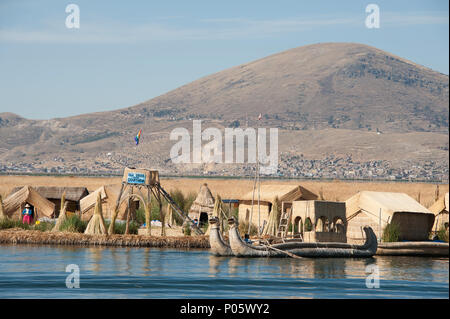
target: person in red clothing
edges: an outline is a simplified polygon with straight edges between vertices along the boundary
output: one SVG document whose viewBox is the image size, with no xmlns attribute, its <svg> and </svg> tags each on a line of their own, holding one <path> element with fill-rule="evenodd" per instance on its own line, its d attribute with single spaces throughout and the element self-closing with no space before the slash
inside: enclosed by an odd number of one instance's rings
<svg viewBox="0 0 450 319">
<path fill-rule="evenodd" d="M 25 209 L 22 211 L 23 219 L 23 224 L 31 224 L 32 222 L 33 216 L 33 212 L 30 205 L 28 203 L 25 205 Z"/>
</svg>

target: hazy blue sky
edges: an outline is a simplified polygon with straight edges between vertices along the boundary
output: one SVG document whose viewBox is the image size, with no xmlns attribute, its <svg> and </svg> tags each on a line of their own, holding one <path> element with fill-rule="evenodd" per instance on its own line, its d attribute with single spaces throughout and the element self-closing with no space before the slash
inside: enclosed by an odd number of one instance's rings
<svg viewBox="0 0 450 319">
<path fill-rule="evenodd" d="M 265 1 L 261 0 L 193 1 L 40 1 L 0 0 L 0 112 L 13 112 L 28 118 L 45 119 L 127 107 L 152 98 L 209 74 L 295 47 L 322 42 L 356 42 L 368 44 L 408 59 L 445 74 L 449 74 L 449 9 L 447 0 L 417 1 L 308 1 L 292 0 Z M 365 28 L 366 6 L 374 2 L 381 8 L 380 29 Z M 72 2 L 80 7 L 80 29 L 69 29 L 65 27 L 66 16 L 65 7 Z"/>
</svg>

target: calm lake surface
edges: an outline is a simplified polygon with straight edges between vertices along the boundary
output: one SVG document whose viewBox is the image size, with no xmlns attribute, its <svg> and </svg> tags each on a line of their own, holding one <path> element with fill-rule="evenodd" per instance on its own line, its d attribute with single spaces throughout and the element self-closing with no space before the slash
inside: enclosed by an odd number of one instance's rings
<svg viewBox="0 0 450 319">
<path fill-rule="evenodd" d="M 369 259 L 328 259 L 256 258 L 214 257 L 206 250 L 189 250 L 142 248 L 121 248 L 19 245 L 0 245 L 0 298 L 449 298 L 449 260 L 441 258 L 395 257 L 376 257 Z M 71 273 L 65 270 L 70 263 L 78 265 L 80 272 L 80 289 L 70 289 L 66 288 L 66 279 Z M 380 277 L 379 288 L 370 289 L 366 287 L 366 266 L 375 264 L 378 268 Z"/>
</svg>

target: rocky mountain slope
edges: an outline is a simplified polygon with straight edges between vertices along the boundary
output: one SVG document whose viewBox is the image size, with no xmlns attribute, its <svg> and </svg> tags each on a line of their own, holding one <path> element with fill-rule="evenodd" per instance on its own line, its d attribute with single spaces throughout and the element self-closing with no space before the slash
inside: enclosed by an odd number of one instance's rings
<svg viewBox="0 0 450 319">
<path fill-rule="evenodd" d="M 25 119 L 10 113 L 0 113 L 0 170 L 37 170 L 54 167 L 55 171 L 79 172 L 83 168 L 94 171 L 114 171 L 125 165 L 156 167 L 167 173 L 194 174 L 210 173 L 221 174 L 250 174 L 251 169 L 238 169 L 232 165 L 174 165 L 169 159 L 170 148 L 175 142 L 169 140 L 169 134 L 175 127 L 185 127 L 192 131 L 192 119 L 202 119 L 204 127 L 277 127 L 279 131 L 280 160 L 295 165 L 298 155 L 316 161 L 327 157 L 350 158 L 361 162 L 384 161 L 398 170 L 414 165 L 423 167 L 428 160 L 437 171 L 448 170 L 448 137 L 449 97 L 448 76 L 372 47 L 351 43 L 325 43 L 299 47 L 207 76 L 143 103 L 115 111 L 86 114 L 72 117 L 38 121 Z M 133 137 L 141 127 L 144 132 L 140 146 L 134 146 Z M 258 122 L 257 117 L 261 112 L 263 119 Z"/>
</svg>

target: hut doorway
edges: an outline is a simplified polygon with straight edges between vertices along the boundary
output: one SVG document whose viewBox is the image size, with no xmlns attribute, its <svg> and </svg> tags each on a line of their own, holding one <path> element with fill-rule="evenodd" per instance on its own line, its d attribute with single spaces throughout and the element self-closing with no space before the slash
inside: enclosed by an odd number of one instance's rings
<svg viewBox="0 0 450 319">
<path fill-rule="evenodd" d="M 293 230 L 293 232 L 294 238 L 298 238 L 302 237 L 303 231 L 303 222 L 300 216 L 297 216 L 294 221 Z"/>
<path fill-rule="evenodd" d="M 342 234 L 346 233 L 345 229 L 345 225 L 343 219 L 337 216 L 333 222 L 331 231 L 334 232 L 338 233 L 342 233 Z"/>
<path fill-rule="evenodd" d="M 325 216 L 322 216 L 317 219 L 316 224 L 315 231 L 318 232 L 328 232 L 329 230 L 328 225 L 329 227 L 328 220 Z"/>
<path fill-rule="evenodd" d="M 206 224 L 208 223 L 208 213 L 204 212 L 201 212 L 200 215 L 199 222 L 199 226 L 201 227 Z"/>
</svg>

